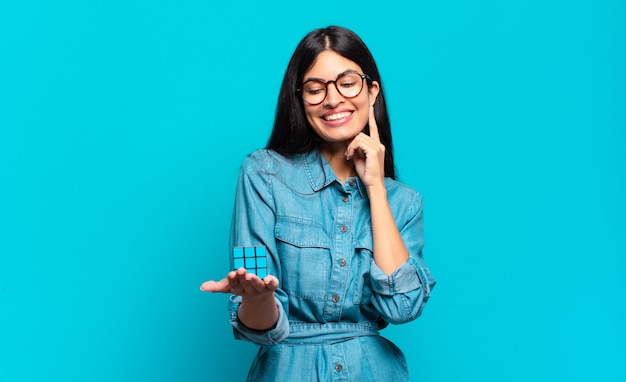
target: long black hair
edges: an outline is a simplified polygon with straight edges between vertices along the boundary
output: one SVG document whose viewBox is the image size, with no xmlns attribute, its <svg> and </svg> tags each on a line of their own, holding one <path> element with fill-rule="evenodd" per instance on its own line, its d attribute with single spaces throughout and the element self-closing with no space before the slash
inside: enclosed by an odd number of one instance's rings
<svg viewBox="0 0 626 382">
<path fill-rule="evenodd" d="M 304 74 L 313 64 L 320 52 L 327 50 L 331 50 L 359 65 L 365 73 L 373 80 L 378 82 L 380 89 L 374 105 L 374 112 L 381 142 L 386 147 L 385 162 L 385 176 L 395 178 L 395 172 L 391 131 L 384 94 L 382 82 L 373 56 L 362 40 L 352 31 L 342 27 L 330 26 L 326 28 L 317 29 L 311 32 L 302 39 L 294 51 L 285 73 L 279 95 L 275 119 L 272 132 L 267 144 L 267 148 L 284 155 L 290 155 L 309 152 L 317 148 L 321 138 L 312 130 L 305 116 L 303 100 L 297 91 L 303 80 Z M 369 126 L 365 126 L 365 133 L 369 135 Z M 373 84 L 368 79 L 367 83 L 370 88 Z"/>
</svg>

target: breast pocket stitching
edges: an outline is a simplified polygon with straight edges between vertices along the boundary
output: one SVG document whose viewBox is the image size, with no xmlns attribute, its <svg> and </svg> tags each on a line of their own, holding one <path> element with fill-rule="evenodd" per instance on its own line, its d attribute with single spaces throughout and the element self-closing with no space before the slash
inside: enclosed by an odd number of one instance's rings
<svg viewBox="0 0 626 382">
<path fill-rule="evenodd" d="M 319 223 L 302 217 L 278 216 L 275 230 L 275 235 L 277 242 L 278 254 L 280 258 L 283 278 L 282 287 L 289 295 L 305 299 L 324 301 L 327 291 L 331 267 L 330 238 L 324 227 Z"/>
</svg>

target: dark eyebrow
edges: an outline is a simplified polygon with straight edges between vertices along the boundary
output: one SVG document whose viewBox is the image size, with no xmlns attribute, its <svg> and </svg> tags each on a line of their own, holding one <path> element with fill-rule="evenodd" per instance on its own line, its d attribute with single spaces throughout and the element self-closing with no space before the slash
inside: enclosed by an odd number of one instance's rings
<svg viewBox="0 0 626 382">
<path fill-rule="evenodd" d="M 335 80 L 343 75 L 350 73 L 354 73 L 359 74 L 359 72 L 355 70 L 351 69 L 348 69 L 338 74 Z M 324 83 L 329 82 L 321 78 L 313 77 L 308 77 L 310 78 L 306 78 L 303 82 L 304 83 L 308 81 L 319 81 Z M 330 81 L 335 81 L 333 80 L 332 80 Z"/>
</svg>

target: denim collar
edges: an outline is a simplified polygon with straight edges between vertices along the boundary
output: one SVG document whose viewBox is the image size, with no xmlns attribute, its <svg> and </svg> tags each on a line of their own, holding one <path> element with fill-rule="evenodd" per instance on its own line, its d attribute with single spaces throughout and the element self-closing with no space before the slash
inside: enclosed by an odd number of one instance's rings
<svg viewBox="0 0 626 382">
<path fill-rule="evenodd" d="M 308 181 L 313 191 L 316 192 L 335 182 L 340 183 L 340 180 L 336 176 L 330 165 L 322 153 L 317 150 L 313 150 L 308 153 L 301 154 L 301 158 L 302 162 L 305 167 Z M 367 199 L 368 195 L 364 185 L 358 176 L 352 178 L 355 179 L 357 183 L 357 188 L 361 196 L 362 197 Z"/>
</svg>

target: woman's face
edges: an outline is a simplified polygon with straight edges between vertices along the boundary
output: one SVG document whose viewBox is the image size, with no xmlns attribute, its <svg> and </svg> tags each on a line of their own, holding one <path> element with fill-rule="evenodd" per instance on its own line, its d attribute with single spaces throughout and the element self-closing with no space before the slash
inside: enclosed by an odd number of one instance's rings
<svg viewBox="0 0 626 382">
<path fill-rule="evenodd" d="M 337 85 L 333 82 L 326 87 L 326 96 L 322 102 L 316 105 L 311 105 L 304 102 L 304 108 L 307 120 L 317 135 L 330 144 L 350 141 L 363 130 L 369 119 L 369 107 L 373 105 L 379 90 L 379 84 L 374 80 L 372 85 L 369 89 L 365 80 L 361 91 L 355 98 L 345 98 L 337 90 Z M 361 74 L 365 74 L 359 65 L 331 50 L 326 50 L 319 54 L 313 64 L 304 75 L 303 82 L 312 79 L 327 81 L 335 81 L 339 75 L 348 71 L 355 71 Z"/>
</svg>

